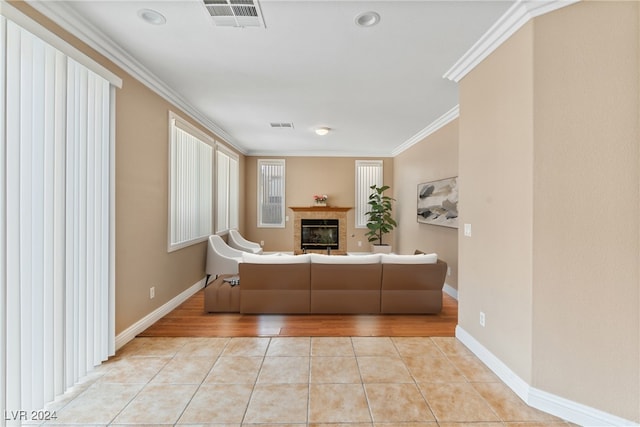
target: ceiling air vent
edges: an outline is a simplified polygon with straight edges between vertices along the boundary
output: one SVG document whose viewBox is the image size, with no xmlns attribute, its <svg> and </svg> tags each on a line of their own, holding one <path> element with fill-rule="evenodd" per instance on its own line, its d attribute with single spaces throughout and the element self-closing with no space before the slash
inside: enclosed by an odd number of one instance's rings
<svg viewBox="0 0 640 427">
<path fill-rule="evenodd" d="M 265 28 L 264 20 L 261 11 L 260 6 L 257 0 L 203 0 L 206 8 L 213 20 L 216 26 L 237 27 L 260 27 Z"/>
<path fill-rule="evenodd" d="M 293 123 L 281 122 L 271 122 L 270 124 L 271 128 L 288 129 L 292 129 L 294 128 Z"/>
</svg>

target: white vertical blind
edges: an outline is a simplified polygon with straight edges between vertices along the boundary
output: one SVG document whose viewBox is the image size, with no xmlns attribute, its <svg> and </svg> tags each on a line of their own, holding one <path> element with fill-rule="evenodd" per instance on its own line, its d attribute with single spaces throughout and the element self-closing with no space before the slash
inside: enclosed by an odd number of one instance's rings
<svg viewBox="0 0 640 427">
<path fill-rule="evenodd" d="M 285 159 L 258 159 L 258 200 L 258 227 L 266 227 L 283 228 L 285 225 Z"/>
<path fill-rule="evenodd" d="M 172 115 L 170 119 L 171 127 L 170 158 L 169 246 L 169 252 L 207 239 L 212 232 L 213 224 L 213 152 L 212 141 L 186 122 Z"/>
<path fill-rule="evenodd" d="M 7 279 L 6 226 L 6 172 L 6 141 L 3 140 L 2 145 L 0 145 L 0 320 L 0 379 L 0 408 L 3 414 L 7 407 L 8 400 L 7 397 L 7 343 L 8 339 L 6 326 L 8 318 L 7 313 Z M 0 14 L 0 82 L 6 82 L 6 19 Z M 6 118 L 5 105 L 6 94 L 5 91 L 6 84 L 0 84 L 0 139 L 5 135 L 5 122 Z"/>
<path fill-rule="evenodd" d="M 366 228 L 367 218 L 365 214 L 369 209 L 368 200 L 372 190 L 369 188 L 373 185 L 381 186 L 383 183 L 383 160 L 356 160 L 356 174 L 355 181 L 356 191 L 356 199 L 355 214 L 356 228 Z"/>
<path fill-rule="evenodd" d="M 238 160 L 237 156 L 230 153 L 219 146 L 216 151 L 217 159 L 217 198 L 216 232 L 222 232 L 234 228 L 238 228 L 239 200 L 239 173 Z"/>
<path fill-rule="evenodd" d="M 0 17 L 0 72 L 5 83 L 0 91 L 0 221 L 4 245 L 0 246 L 1 318 L 0 346 L 2 409 L 9 411 L 39 409 L 75 383 L 90 370 L 115 352 L 111 258 L 111 155 L 112 99 L 110 83 L 9 20 Z"/>
<path fill-rule="evenodd" d="M 229 156 L 229 183 L 228 220 L 229 218 L 228 227 L 230 229 L 237 229 L 239 226 L 239 205 L 240 193 L 239 170 L 239 161 L 237 156 Z"/>
</svg>

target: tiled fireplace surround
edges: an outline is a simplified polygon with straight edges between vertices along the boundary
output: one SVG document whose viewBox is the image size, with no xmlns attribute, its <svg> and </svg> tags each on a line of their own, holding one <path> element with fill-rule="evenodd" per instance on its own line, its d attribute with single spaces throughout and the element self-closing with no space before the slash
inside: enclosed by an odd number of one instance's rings
<svg viewBox="0 0 640 427">
<path fill-rule="evenodd" d="M 312 207 L 289 207 L 294 213 L 294 228 L 293 243 L 294 253 L 298 254 L 302 252 L 301 241 L 301 223 L 302 219 L 338 219 L 339 223 L 339 246 L 337 251 L 332 251 L 332 253 L 339 254 L 345 254 L 347 251 L 347 212 L 352 208 L 348 207 L 334 207 L 330 206 L 322 207 Z M 320 250 L 310 250 L 307 252 L 325 252 Z"/>
</svg>

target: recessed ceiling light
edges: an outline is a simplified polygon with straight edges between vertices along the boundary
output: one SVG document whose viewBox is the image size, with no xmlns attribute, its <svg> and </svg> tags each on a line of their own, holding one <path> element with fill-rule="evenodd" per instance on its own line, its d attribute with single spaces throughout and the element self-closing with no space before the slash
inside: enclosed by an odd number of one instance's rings
<svg viewBox="0 0 640 427">
<path fill-rule="evenodd" d="M 160 13 L 154 10 L 150 9 L 140 9 L 137 13 L 138 16 L 146 22 L 155 25 L 162 25 L 166 23 L 166 18 Z"/>
<path fill-rule="evenodd" d="M 320 127 L 315 129 L 315 133 L 318 135 L 323 136 L 328 134 L 330 130 L 328 127 Z"/>
<path fill-rule="evenodd" d="M 359 26 L 366 27 L 370 27 L 376 25 L 380 20 L 380 16 L 377 12 L 369 11 L 358 14 L 355 19 L 355 23 Z"/>
</svg>

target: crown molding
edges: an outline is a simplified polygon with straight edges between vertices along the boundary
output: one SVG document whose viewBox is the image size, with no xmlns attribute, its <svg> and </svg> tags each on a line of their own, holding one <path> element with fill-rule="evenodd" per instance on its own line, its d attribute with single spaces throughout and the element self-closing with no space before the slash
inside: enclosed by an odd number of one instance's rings
<svg viewBox="0 0 640 427">
<path fill-rule="evenodd" d="M 226 143 L 241 153 L 246 155 L 246 149 L 238 145 L 232 136 L 193 106 L 127 52 L 94 27 L 88 25 L 78 16 L 76 12 L 63 2 L 42 0 L 25 0 L 28 4 L 99 53 L 163 98 L 177 107 Z"/>
<path fill-rule="evenodd" d="M 517 0 L 496 22 L 443 76 L 445 78 L 457 83 L 525 24 L 535 17 L 571 5 L 580 0 Z"/>
<path fill-rule="evenodd" d="M 391 154 L 394 157 L 400 154 L 412 146 L 418 143 L 430 135 L 434 133 L 452 121 L 459 117 L 459 105 L 455 106 L 418 133 L 394 149 Z"/>
<path fill-rule="evenodd" d="M 377 152 L 369 151 L 368 152 L 362 151 L 303 151 L 299 150 L 279 151 L 271 151 L 251 150 L 246 153 L 247 156 L 258 157 L 256 156 L 275 157 L 341 157 L 374 158 L 388 158 L 392 157 L 391 153 L 381 151 Z"/>
</svg>

